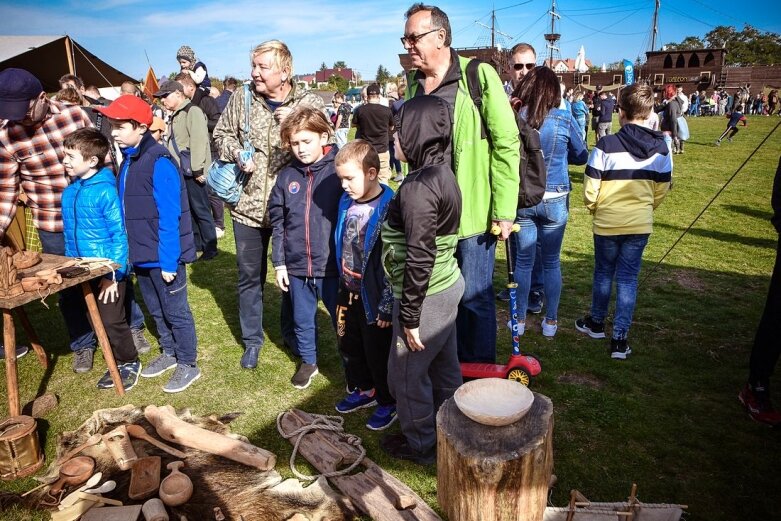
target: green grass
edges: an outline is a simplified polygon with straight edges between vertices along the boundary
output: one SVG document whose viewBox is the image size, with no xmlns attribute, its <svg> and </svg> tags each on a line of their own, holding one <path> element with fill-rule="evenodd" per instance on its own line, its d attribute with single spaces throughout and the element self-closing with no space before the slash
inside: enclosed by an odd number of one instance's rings
<svg viewBox="0 0 781 521">
<path fill-rule="evenodd" d="M 632 482 L 638 482 L 641 501 L 688 504 L 691 520 L 781 519 L 778 507 L 781 483 L 776 474 L 781 464 L 780 433 L 750 422 L 735 398 L 746 377 L 751 342 L 765 298 L 777 237 L 769 222 L 771 187 L 781 145 L 781 131 L 777 131 L 640 289 L 631 337 L 633 356 L 624 363 L 610 360 L 605 343 L 576 334 L 572 322 L 589 308 L 593 260 L 591 220 L 581 201 L 583 167 L 572 168 L 573 190 L 571 213 L 562 253 L 563 288 L 559 331 L 554 341 L 543 340 L 536 316 L 530 319 L 521 349 L 540 358 L 544 372 L 531 384 L 534 390 L 552 397 L 555 409 L 554 448 L 557 482 L 551 503 L 564 506 L 570 489 L 578 489 L 592 500 L 613 501 L 627 496 Z M 293 407 L 329 415 L 345 389 L 334 337 L 325 311 L 319 316 L 321 376 L 304 392 L 289 385 L 296 363 L 280 348 L 278 292 L 269 281 L 264 318 L 268 339 L 256 371 L 240 370 L 241 343 L 237 312 L 235 253 L 230 227 L 214 262 L 190 266 L 190 301 L 197 325 L 202 379 L 184 393 L 168 396 L 161 391 L 162 379 L 144 379 L 123 398 L 94 388 L 104 366 L 99 356 L 91 374 L 72 374 L 66 333 L 52 296 L 46 301 L 51 309 L 33 303 L 27 309 L 52 360 L 52 369 L 45 375 L 32 354 L 19 362 L 20 392 L 23 403 L 46 389 L 60 396 L 60 407 L 39 423 L 48 462 L 53 457 L 56 434 L 78 426 L 95 409 L 128 404 L 170 404 L 202 414 L 242 411 L 231 428 L 278 455 L 278 470 L 290 477 L 287 461 L 292 447 L 275 432 L 277 413 Z M 683 156 L 675 156 L 674 189 L 656 213 L 656 224 L 645 257 L 641 281 L 691 221 L 775 125 L 777 118 L 751 117 L 732 144 L 711 145 L 725 127 L 725 118 L 698 118 L 688 121 L 693 135 Z M 347 430 L 362 437 L 370 457 L 408 484 L 436 509 L 436 470 L 390 460 L 378 449 L 379 436 L 363 428 L 368 412 L 345 416 Z M 32 479 L 0 483 L 0 490 L 20 492 L 36 484 Z M 2 519 L 44 519 L 37 514 L 15 511 L 2 513 Z M 500 361 L 509 354 L 509 337 L 500 328 Z M 505 283 L 504 263 L 498 261 L 494 284 L 498 290 Z"/>
</svg>

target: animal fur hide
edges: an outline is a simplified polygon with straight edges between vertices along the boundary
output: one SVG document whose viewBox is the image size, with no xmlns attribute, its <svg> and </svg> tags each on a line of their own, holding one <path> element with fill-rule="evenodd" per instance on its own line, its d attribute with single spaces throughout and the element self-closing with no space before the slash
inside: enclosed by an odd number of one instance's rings
<svg viewBox="0 0 781 521">
<path fill-rule="evenodd" d="M 184 514 L 190 521 L 214 519 L 214 508 L 219 507 L 228 520 L 262 521 L 287 520 L 299 513 L 310 521 L 353 519 L 356 513 L 349 500 L 335 492 L 323 477 L 306 488 L 296 479 L 283 480 L 276 470 L 264 472 L 221 457 L 185 447 L 170 444 L 186 453 L 185 466 L 182 471 L 190 477 L 194 486 L 193 496 L 186 504 L 179 507 L 168 507 L 173 520 Z M 162 441 L 143 415 L 144 408 L 127 405 L 119 408 L 98 410 L 75 431 L 62 433 L 57 440 L 57 457 L 63 455 L 81 444 L 94 433 L 106 433 L 123 424 L 131 423 L 143 426 L 148 434 Z M 102 442 L 79 453 L 95 459 L 95 472 L 103 472 L 103 481 L 111 479 L 117 482 L 117 489 L 105 496 L 122 501 L 126 504 L 140 504 L 144 502 L 131 500 L 127 496 L 131 471 L 121 471 L 105 446 Z M 227 424 L 239 415 L 231 414 L 218 418 L 214 416 L 195 417 L 186 409 L 176 413 L 181 419 L 200 427 L 246 441 L 245 437 L 230 433 Z M 158 455 L 162 458 L 161 479 L 167 475 L 166 465 L 176 458 L 142 440 L 132 438 L 133 447 L 138 457 Z M 15 503 L 34 508 L 47 496 L 49 487 L 18 501 L 10 501 L 7 495 L 2 502 L 5 506 Z M 59 466 L 52 464 L 40 480 L 50 483 L 57 479 Z"/>
</svg>

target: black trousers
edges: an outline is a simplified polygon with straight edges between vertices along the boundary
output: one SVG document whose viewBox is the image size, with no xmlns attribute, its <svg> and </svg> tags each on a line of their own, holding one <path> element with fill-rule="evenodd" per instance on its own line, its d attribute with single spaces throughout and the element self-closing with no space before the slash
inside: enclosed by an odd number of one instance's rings
<svg viewBox="0 0 781 521">
<path fill-rule="evenodd" d="M 351 292 L 341 286 L 337 298 L 336 314 L 337 318 L 337 341 L 345 370 L 348 388 L 366 391 L 375 388 L 377 402 L 381 405 L 388 405 L 396 403 L 388 390 L 388 360 L 393 334 L 392 327 L 381 328 L 376 325 L 367 323 L 363 304 L 358 293 Z"/>
<path fill-rule="evenodd" d="M 129 325 L 126 318 L 125 296 L 126 292 L 126 279 L 117 283 L 118 295 L 114 302 L 103 303 L 98 297 L 100 290 L 99 282 L 102 278 L 90 280 L 91 287 L 97 301 L 97 305 L 103 325 L 109 340 L 117 364 L 121 364 L 136 361 L 138 356 Z"/>
<path fill-rule="evenodd" d="M 779 236 L 775 263 L 771 278 L 769 289 L 764 310 L 757 329 L 750 359 L 750 366 L 749 383 L 753 386 L 767 387 L 781 353 L 781 236 Z"/>
<path fill-rule="evenodd" d="M 224 202 L 214 194 L 208 194 L 208 198 L 211 208 L 214 221 L 216 227 L 222 229 L 223 231 L 225 227 L 224 222 Z"/>
<path fill-rule="evenodd" d="M 193 177 L 186 177 L 185 180 L 190 208 L 190 212 L 196 249 L 202 251 L 204 254 L 217 252 L 217 242 L 215 224 L 210 203 L 208 197 L 205 186 L 199 183 Z"/>
</svg>

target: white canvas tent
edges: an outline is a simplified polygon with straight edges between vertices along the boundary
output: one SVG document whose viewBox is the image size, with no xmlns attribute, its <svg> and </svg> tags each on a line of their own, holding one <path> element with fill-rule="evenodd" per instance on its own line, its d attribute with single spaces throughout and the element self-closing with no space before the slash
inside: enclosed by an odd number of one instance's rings
<svg viewBox="0 0 781 521">
<path fill-rule="evenodd" d="M 1 35 L 0 40 L 0 70 L 12 67 L 28 70 L 39 79 L 47 92 L 55 92 L 59 90 L 59 78 L 66 74 L 73 74 L 81 78 L 86 85 L 94 85 L 99 88 L 118 86 L 125 81 L 138 81 L 114 68 L 87 50 L 68 36 L 15 36 Z"/>
</svg>

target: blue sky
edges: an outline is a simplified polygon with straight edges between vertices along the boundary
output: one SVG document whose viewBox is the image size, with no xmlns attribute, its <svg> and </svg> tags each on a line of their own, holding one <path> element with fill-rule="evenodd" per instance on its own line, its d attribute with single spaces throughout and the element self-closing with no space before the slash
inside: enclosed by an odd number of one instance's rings
<svg viewBox="0 0 781 521">
<path fill-rule="evenodd" d="M 284 40 L 291 48 L 296 73 L 314 72 L 323 61 L 329 65 L 340 59 L 368 78 L 373 78 L 380 63 L 394 73 L 401 71 L 397 56 L 403 49 L 400 42 L 408 2 L 394 4 L 369 0 L 288 0 L 283 2 L 198 0 L 158 2 L 139 0 L 52 1 L 48 0 L 12 2 L 0 0 L 0 34 L 71 35 L 76 41 L 117 68 L 134 77 L 144 76 L 148 58 L 159 76 L 179 69 L 174 55 L 181 44 L 191 45 L 214 77 L 233 75 L 244 78 L 249 76 L 249 50 L 259 43 L 272 37 Z M 562 0 L 556 4 L 562 15 L 556 32 L 561 33 L 561 57 L 574 57 L 583 44 L 587 57 L 597 64 L 635 58 L 650 48 L 650 30 L 655 0 L 598 0 L 594 1 Z M 494 3 L 469 0 L 448 0 L 437 3 L 450 17 L 455 48 L 489 44 L 489 31 L 480 24 L 490 25 L 492 6 L 496 8 L 498 43 L 506 47 L 527 40 L 541 52 L 544 47 L 543 33 L 550 31 L 549 0 L 510 0 Z M 781 33 L 781 11 L 765 1 L 755 7 L 732 0 L 661 0 L 658 45 L 692 35 L 701 36 L 719 24 L 741 27 L 746 22 L 762 30 Z"/>
</svg>

